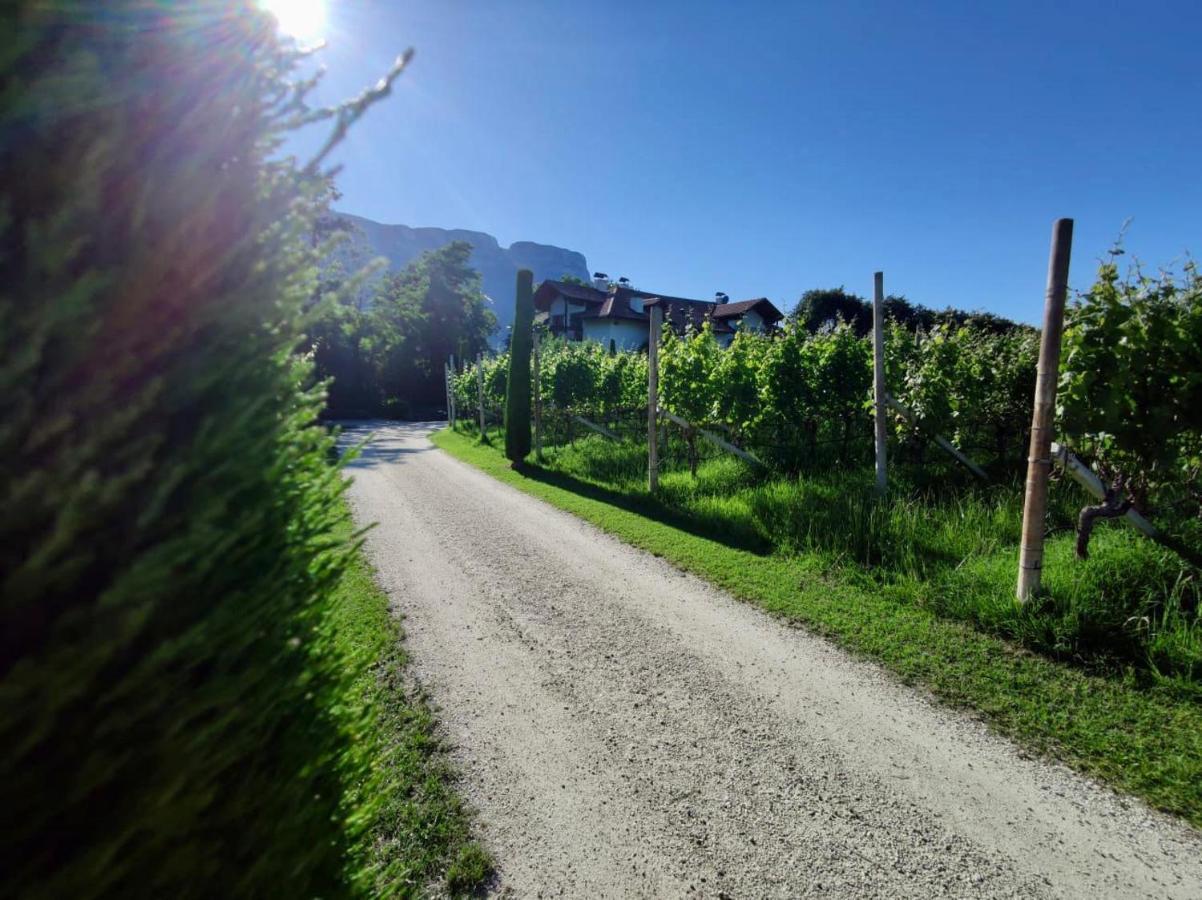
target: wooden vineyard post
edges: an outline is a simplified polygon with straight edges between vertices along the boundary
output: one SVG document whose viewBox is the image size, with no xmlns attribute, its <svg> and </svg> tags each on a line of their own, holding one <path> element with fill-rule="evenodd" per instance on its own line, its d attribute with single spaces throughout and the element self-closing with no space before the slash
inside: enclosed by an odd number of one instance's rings
<svg viewBox="0 0 1202 900">
<path fill-rule="evenodd" d="M 484 393 L 483 363 L 484 355 L 483 350 L 478 353 L 477 362 L 477 374 L 478 396 L 480 435 L 482 442 L 485 438 L 485 416 Z"/>
<path fill-rule="evenodd" d="M 534 412 L 534 432 L 535 454 L 536 460 L 542 460 L 542 427 L 541 423 L 542 415 L 541 386 L 541 332 L 536 331 L 534 339 L 533 352 L 534 382 L 533 386 Z"/>
<path fill-rule="evenodd" d="M 452 427 L 457 423 L 457 416 L 456 401 L 454 391 L 454 378 L 457 373 L 456 368 L 455 357 L 452 353 L 449 358 L 448 369 L 449 401 L 449 414 Z"/>
<path fill-rule="evenodd" d="M 658 303 L 650 307 L 650 318 L 648 352 L 648 484 L 650 493 L 656 493 L 658 486 L 658 349 L 662 328 L 662 308 Z"/>
<path fill-rule="evenodd" d="M 1033 412 L 1024 503 L 1021 544 L 1016 595 L 1024 603 L 1040 590 L 1048 486 L 1051 464 L 1052 427 L 1057 385 L 1073 228 L 1073 219 L 1058 219 L 1053 228 Z"/>
<path fill-rule="evenodd" d="M 887 436 L 887 395 L 885 382 L 884 311 L 883 272 L 875 272 L 874 278 L 873 321 L 874 387 L 875 466 L 876 476 L 876 490 L 879 496 L 885 496 L 887 486 L 886 440 Z"/>
</svg>

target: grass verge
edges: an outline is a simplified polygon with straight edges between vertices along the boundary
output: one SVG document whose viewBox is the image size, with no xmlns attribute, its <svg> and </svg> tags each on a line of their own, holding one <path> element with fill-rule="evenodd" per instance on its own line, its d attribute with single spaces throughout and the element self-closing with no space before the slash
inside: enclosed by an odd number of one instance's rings
<svg viewBox="0 0 1202 900">
<path fill-rule="evenodd" d="M 453 776 L 442 757 L 431 713 L 423 699 L 412 691 L 405 674 L 407 659 L 401 642 L 403 634 L 385 596 L 376 585 L 371 568 L 360 552 L 340 585 L 332 614 L 326 625 L 325 643 L 346 670 L 353 672 L 353 683 L 342 707 L 334 711 L 347 734 L 346 752 L 359 757 L 348 761 L 348 770 L 369 774 L 351 787 L 345 798 L 346 821 L 352 835 L 348 876 L 357 896 L 414 898 L 436 892 L 460 896 L 473 892 L 491 876 L 493 862 L 485 850 L 472 840 L 466 812 L 453 787 Z"/>
<path fill-rule="evenodd" d="M 906 682 L 924 686 L 946 703 L 976 710 L 996 729 L 1031 750 L 1050 756 L 1202 827 L 1202 707 L 1192 697 L 1143 679 L 1129 668 L 1098 675 L 1031 653 L 964 623 L 947 619 L 897 588 L 885 590 L 834 569 L 818 554 L 773 552 L 754 536 L 735 533 L 715 541 L 712 524 L 634 490 L 618 490 L 537 465 L 514 471 L 501 453 L 465 435 L 445 430 L 432 436 L 435 445 L 506 483 L 576 515 L 631 544 L 702 577 L 730 592 L 884 664 Z"/>
</svg>

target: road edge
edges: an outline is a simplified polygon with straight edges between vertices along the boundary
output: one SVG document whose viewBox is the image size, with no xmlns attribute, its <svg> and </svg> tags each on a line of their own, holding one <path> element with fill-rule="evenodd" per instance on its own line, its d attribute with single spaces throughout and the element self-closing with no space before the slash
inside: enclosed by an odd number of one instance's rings
<svg viewBox="0 0 1202 900">
<path fill-rule="evenodd" d="M 401 616 L 393 606 L 363 548 L 358 547 L 338 587 L 329 621 L 324 625 L 331 651 L 352 674 L 351 702 L 337 712 L 352 741 L 346 752 L 359 754 L 369 775 L 349 789 L 343 809 L 352 838 L 347 864 L 349 887 L 358 896 L 408 896 L 419 887 L 456 897 L 474 895 L 492 877 L 495 861 L 475 836 L 472 811 L 456 790 L 457 775 L 448 761 L 433 711 L 412 677 Z"/>
</svg>

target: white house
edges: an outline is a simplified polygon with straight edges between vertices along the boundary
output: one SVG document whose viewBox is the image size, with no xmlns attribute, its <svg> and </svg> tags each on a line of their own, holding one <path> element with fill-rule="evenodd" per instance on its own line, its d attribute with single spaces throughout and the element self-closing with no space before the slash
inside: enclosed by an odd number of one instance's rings
<svg viewBox="0 0 1202 900">
<path fill-rule="evenodd" d="M 616 349 L 638 349 L 647 347 L 649 335 L 649 305 L 661 305 L 665 312 L 665 319 L 677 333 L 683 334 L 689 327 L 699 328 L 708 320 L 721 345 L 729 345 L 739 327 L 768 332 L 784 317 L 768 299 L 762 298 L 731 303 L 688 299 L 638 290 L 621 283 L 611 284 L 607 277 L 598 273 L 592 285 L 558 281 L 544 281 L 535 293 L 535 307 L 540 319 L 547 323 L 552 334 L 574 340 L 592 340 L 607 346 L 612 342 Z"/>
</svg>

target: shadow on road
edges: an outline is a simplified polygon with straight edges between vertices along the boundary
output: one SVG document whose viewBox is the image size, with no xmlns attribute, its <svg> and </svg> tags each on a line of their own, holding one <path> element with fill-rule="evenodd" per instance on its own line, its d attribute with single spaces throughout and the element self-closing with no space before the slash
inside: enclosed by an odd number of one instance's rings
<svg viewBox="0 0 1202 900">
<path fill-rule="evenodd" d="M 353 452 L 354 456 L 344 464 L 348 470 L 369 468 L 388 463 L 402 463 L 414 455 L 429 452 L 436 449 L 425 440 L 430 433 L 445 426 L 446 422 L 405 422 L 390 420 L 340 420 L 327 423 L 338 426 L 341 430 L 337 442 L 337 449 L 340 456 Z"/>
<path fill-rule="evenodd" d="M 581 480 L 565 473 L 534 465 L 525 465 L 519 471 L 524 477 L 550 485 L 586 498 L 599 501 L 685 532 L 760 556 L 771 555 L 772 545 L 756 532 L 747 530 L 733 530 L 728 520 L 707 521 L 704 517 L 674 509 L 646 496 L 626 494 Z"/>
<path fill-rule="evenodd" d="M 536 465 L 525 465 L 519 471 L 525 477 L 630 512 L 694 535 L 761 556 L 771 555 L 772 545 L 752 529 L 732 530 L 730 521 L 718 520 L 707 521 L 703 516 L 678 510 L 645 496 L 627 494 L 579 479 L 571 475 Z M 436 449 L 427 439 L 428 434 L 446 426 L 443 421 L 405 422 L 386 420 L 346 420 L 331 422 L 342 429 L 338 439 L 338 450 L 341 455 L 355 450 L 355 456 L 346 463 L 346 469 L 351 472 L 387 464 L 402 464 L 415 455 L 431 452 Z"/>
</svg>

